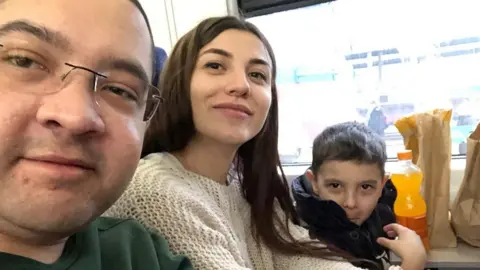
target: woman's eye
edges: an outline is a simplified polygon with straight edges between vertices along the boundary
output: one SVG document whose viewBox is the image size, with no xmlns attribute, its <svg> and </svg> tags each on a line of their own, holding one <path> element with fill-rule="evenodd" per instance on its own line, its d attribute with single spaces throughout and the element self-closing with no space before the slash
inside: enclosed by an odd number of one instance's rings
<svg viewBox="0 0 480 270">
<path fill-rule="evenodd" d="M 204 65 L 206 66 L 204 67 L 217 70 L 221 68 L 222 68 L 221 64 L 213 62 L 211 62 Z"/>
<path fill-rule="evenodd" d="M 257 79 L 260 79 L 264 81 L 267 81 L 267 79 L 266 75 L 262 74 L 264 73 L 256 72 L 251 72 L 250 75 L 251 76 Z"/>
</svg>

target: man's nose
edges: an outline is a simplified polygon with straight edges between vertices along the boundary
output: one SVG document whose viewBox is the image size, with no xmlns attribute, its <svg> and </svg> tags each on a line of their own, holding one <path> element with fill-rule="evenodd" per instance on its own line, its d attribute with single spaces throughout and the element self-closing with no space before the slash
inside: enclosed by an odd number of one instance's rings
<svg viewBox="0 0 480 270">
<path fill-rule="evenodd" d="M 73 135 L 80 135 L 88 133 L 103 133 L 105 130 L 105 124 L 99 113 L 99 105 L 96 103 L 93 89 L 88 89 L 94 87 L 85 80 L 81 80 L 76 76 L 76 78 L 67 84 L 58 92 L 43 97 L 42 104 L 37 112 L 37 121 L 48 128 L 53 129 L 62 129 L 67 131 Z"/>
</svg>

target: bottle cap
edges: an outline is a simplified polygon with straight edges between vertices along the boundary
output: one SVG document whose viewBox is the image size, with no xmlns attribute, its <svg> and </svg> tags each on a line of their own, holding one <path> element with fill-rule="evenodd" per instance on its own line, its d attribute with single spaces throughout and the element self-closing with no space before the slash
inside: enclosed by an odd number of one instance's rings
<svg viewBox="0 0 480 270">
<path fill-rule="evenodd" d="M 411 160 L 413 159 L 413 155 L 411 150 L 402 150 L 404 151 L 399 151 L 397 154 L 398 161 L 399 160 Z"/>
</svg>

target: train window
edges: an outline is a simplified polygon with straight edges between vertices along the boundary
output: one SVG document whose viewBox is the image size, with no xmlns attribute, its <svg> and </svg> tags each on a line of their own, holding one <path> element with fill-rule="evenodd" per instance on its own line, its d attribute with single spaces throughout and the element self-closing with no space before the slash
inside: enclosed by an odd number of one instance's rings
<svg viewBox="0 0 480 270">
<path fill-rule="evenodd" d="M 316 135 L 329 125 L 345 121 L 354 120 L 366 123 L 386 139 L 388 156 L 394 158 L 398 150 L 403 148 L 403 140 L 393 124 L 399 118 L 408 114 L 436 108 L 453 108 L 451 127 L 453 155 L 465 155 L 465 140 L 474 129 L 480 118 L 480 76 L 476 73 L 480 68 L 480 30 L 475 23 L 480 2 L 475 0 L 441 1 L 432 2 L 427 0 L 338 0 L 333 2 L 305 7 L 254 17 L 248 19 L 263 31 L 273 46 L 278 62 L 278 83 L 280 108 L 280 127 L 279 150 L 283 164 L 305 164 L 311 161 L 311 145 Z M 371 117 L 373 111 L 381 112 L 380 116 Z"/>
</svg>

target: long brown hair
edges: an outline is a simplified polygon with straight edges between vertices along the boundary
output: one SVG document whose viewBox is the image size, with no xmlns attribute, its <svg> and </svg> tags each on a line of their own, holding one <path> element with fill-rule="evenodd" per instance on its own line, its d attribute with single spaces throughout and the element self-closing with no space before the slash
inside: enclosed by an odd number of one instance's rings
<svg viewBox="0 0 480 270">
<path fill-rule="evenodd" d="M 200 50 L 223 32 L 230 29 L 246 31 L 255 35 L 261 40 L 267 50 L 272 61 L 272 101 L 265 124 L 259 134 L 241 146 L 237 152 L 236 167 L 237 172 L 240 177 L 244 197 L 251 206 L 252 232 L 257 242 L 263 241 L 270 249 L 287 254 L 300 254 L 333 259 L 340 257 L 351 259 L 348 255 L 340 251 L 335 251 L 320 247 L 313 242 L 298 242 L 289 232 L 287 220 L 298 221 L 299 219 L 291 198 L 287 181 L 281 166 L 277 148 L 278 140 L 278 111 L 277 90 L 275 82 L 276 72 L 276 63 L 273 51 L 266 38 L 253 24 L 231 16 L 206 19 L 179 40 L 166 63 L 161 75 L 159 86 L 165 101 L 151 121 L 150 126 L 147 132 L 142 156 L 157 152 L 173 152 L 183 150 L 192 138 L 196 132 L 193 120 L 190 96 L 190 83 Z M 275 200 L 285 212 L 286 220 L 277 223 L 279 217 L 275 211 Z"/>
</svg>

